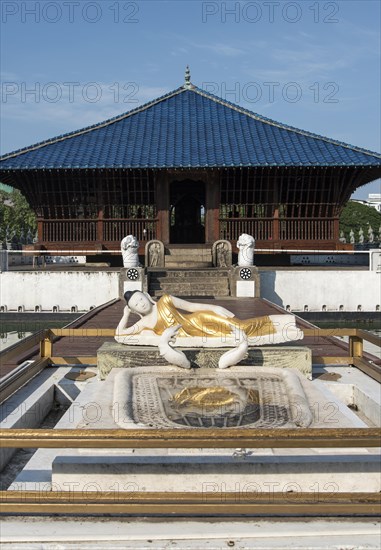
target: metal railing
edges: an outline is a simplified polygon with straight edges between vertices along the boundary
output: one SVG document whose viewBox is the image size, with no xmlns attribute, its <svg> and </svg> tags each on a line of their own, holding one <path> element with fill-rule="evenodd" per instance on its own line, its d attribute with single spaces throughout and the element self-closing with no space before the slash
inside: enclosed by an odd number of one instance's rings
<svg viewBox="0 0 381 550">
<path fill-rule="evenodd" d="M 37 345 L 39 346 L 39 360 L 47 360 L 52 364 L 69 364 L 73 363 L 80 364 L 96 364 L 97 360 L 95 356 L 81 356 L 75 355 L 75 359 L 68 354 L 63 357 L 54 356 L 54 341 L 58 338 L 64 337 L 75 338 L 82 337 L 111 338 L 115 337 L 115 330 L 96 328 L 89 329 L 75 328 L 56 328 L 42 330 L 23 341 L 12 346 L 0 352 L 0 360 L 4 364 L 9 363 L 22 353 L 28 358 L 27 352 Z M 381 349 L 381 337 L 364 330 L 355 328 L 328 329 L 310 328 L 303 328 L 304 338 L 313 338 L 313 344 L 317 343 L 320 338 L 349 337 L 348 355 L 332 356 L 314 356 L 312 361 L 316 364 L 353 365 L 381 384 L 381 367 L 364 356 L 364 341 L 370 342 Z M 339 342 L 341 346 L 346 346 L 345 342 Z"/>
<path fill-rule="evenodd" d="M 345 336 L 349 337 L 348 352 L 348 356 L 330 357 L 331 356 L 315 357 L 315 362 L 326 364 L 338 364 L 353 365 L 361 370 L 377 381 L 381 383 L 381 367 L 369 362 L 364 356 L 364 347 L 363 342 L 367 341 L 381 348 L 381 337 L 361 329 L 351 328 L 333 329 L 303 328 L 304 337 L 310 337 L 314 338 L 315 344 L 317 339 L 331 337 L 341 337 Z M 67 362 L 68 358 L 62 358 L 54 357 L 53 348 L 53 341 L 55 337 L 115 337 L 115 329 L 62 329 L 57 328 L 45 330 L 40 346 L 40 358 L 50 357 L 52 361 L 60 364 Z M 86 363 L 95 363 L 97 358 L 93 358 L 86 357 Z"/>
<path fill-rule="evenodd" d="M 310 516 L 376 516 L 380 513 L 381 497 L 379 493 L 359 493 L 299 492 L 291 494 L 283 492 L 264 493 L 252 492 L 140 492 L 98 491 L 93 493 L 80 491 L 55 491 L 50 489 L 39 491 L 0 491 L 0 511 L 5 514 L 123 514 L 186 516 L 194 515 L 211 516 L 237 515 L 258 516 Z M 381 428 L 270 429 L 201 429 L 194 430 L 179 428 L 175 429 L 114 430 L 42 430 L 6 429 L 0 431 L 0 445 L 4 448 L 96 448 L 108 449 L 227 448 L 361 448 L 380 447 Z M 114 337 L 115 329 L 83 329 L 64 328 L 44 330 L 30 338 L 27 343 L 23 342 L 0 354 L 1 361 L 17 357 L 17 347 L 24 352 L 39 343 L 39 359 L 35 363 L 39 368 L 71 361 L 70 357 L 60 358 L 53 355 L 54 340 L 61 337 Z M 304 329 L 305 337 L 318 339 L 336 336 L 349 336 L 349 357 L 323 357 L 317 359 L 327 363 L 337 360 L 344 364 L 352 364 L 381 382 L 381 369 L 363 358 L 363 340 L 381 347 L 381 338 L 360 329 Z M 75 362 L 96 363 L 96 357 L 75 357 Z"/>
<path fill-rule="evenodd" d="M 65 490 L 61 491 L 47 489 L 34 491 L 0 491 L 0 511 L 4 514 L 75 514 L 79 515 L 94 514 L 124 514 L 186 516 L 192 515 L 211 516 L 236 515 L 259 516 L 301 516 L 305 517 L 330 516 L 378 516 L 380 511 L 381 497 L 380 493 L 362 492 L 351 493 L 313 492 L 243 492 L 215 491 L 187 492 L 142 492 L 98 491 L 94 492 Z M 228 429 L 222 430 L 198 429 L 90 430 L 0 430 L 0 445 L 10 448 L 87 448 L 118 449 L 133 448 L 139 449 L 198 448 L 317 448 L 379 447 L 381 428 L 329 429 L 261 429 Z"/>
</svg>

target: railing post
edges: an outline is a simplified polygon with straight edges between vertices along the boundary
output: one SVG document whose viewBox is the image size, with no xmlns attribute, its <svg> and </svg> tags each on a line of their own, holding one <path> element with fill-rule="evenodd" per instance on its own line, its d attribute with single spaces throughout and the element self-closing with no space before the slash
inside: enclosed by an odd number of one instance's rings
<svg viewBox="0 0 381 550">
<path fill-rule="evenodd" d="M 363 355 L 363 339 L 357 336 L 350 336 L 349 339 L 349 353 L 350 357 L 362 357 Z"/>
<path fill-rule="evenodd" d="M 340 222 L 339 218 L 335 218 L 333 219 L 332 230 L 332 235 L 333 239 L 337 244 L 339 241 L 340 231 L 339 222 Z M 327 238 L 332 237 L 331 236 L 331 235 L 328 237 L 327 235 Z"/>
<path fill-rule="evenodd" d="M 279 213 L 279 209 L 277 206 L 274 210 L 273 215 L 272 242 L 276 242 L 280 240 L 280 232 Z M 266 237 L 268 240 L 268 235 Z"/>
<path fill-rule="evenodd" d="M 98 216 L 96 228 L 96 241 L 100 243 L 103 243 L 104 239 L 103 230 L 103 223 L 104 213 L 103 208 L 100 208 L 98 212 Z"/>
<path fill-rule="evenodd" d="M 53 336 L 50 330 L 46 330 L 43 338 L 40 342 L 40 357 L 43 358 L 48 357 L 52 357 L 53 353 Z"/>
<path fill-rule="evenodd" d="M 42 243 L 44 240 L 48 240 L 49 239 L 44 239 L 44 222 L 43 218 L 37 218 L 37 235 L 38 243 Z"/>
</svg>

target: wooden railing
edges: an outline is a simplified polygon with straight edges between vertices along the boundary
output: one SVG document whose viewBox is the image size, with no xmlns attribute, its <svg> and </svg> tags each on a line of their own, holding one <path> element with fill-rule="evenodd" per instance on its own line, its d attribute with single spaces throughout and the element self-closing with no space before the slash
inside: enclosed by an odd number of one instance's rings
<svg viewBox="0 0 381 550">
<path fill-rule="evenodd" d="M 254 236 L 256 240 L 273 240 L 273 218 L 227 218 L 220 218 L 220 238 L 226 240 L 232 240 L 237 241 L 239 237 L 243 232 Z"/>
<path fill-rule="evenodd" d="M 314 358 L 316 362 L 324 364 L 349 365 L 353 365 L 377 381 L 381 383 L 381 367 L 372 362 L 368 361 L 364 355 L 363 342 L 367 341 L 381 348 L 381 337 L 364 330 L 353 328 L 332 329 L 303 328 L 304 337 L 314 338 L 314 344 L 321 338 L 338 337 L 349 336 L 348 355 L 337 357 L 325 356 Z M 115 336 L 115 329 L 89 329 L 55 328 L 53 329 L 46 329 L 31 337 L 31 345 L 40 342 L 40 359 L 43 360 L 49 358 L 52 364 L 70 364 L 71 356 L 59 357 L 54 356 L 53 349 L 54 340 L 58 337 L 106 337 L 110 338 Z M 7 364 L 17 353 L 16 345 L 11 348 L 0 353 L 0 360 Z M 76 356 L 73 362 L 87 364 L 96 364 L 96 357 L 85 356 L 80 358 Z M 22 341 L 23 351 L 26 351 L 25 345 Z"/>
<path fill-rule="evenodd" d="M 328 218 L 315 219 L 305 218 L 296 218 L 294 219 L 283 219 L 279 220 L 280 235 L 279 236 L 280 240 L 335 240 L 334 225 L 334 218 Z"/>
<path fill-rule="evenodd" d="M 137 489 L 127 492 L 116 489 L 109 491 L 63 490 L 55 483 L 55 491 L 45 486 L 39 490 L 9 490 L 0 492 L 1 513 L 6 514 L 77 514 L 82 516 L 86 514 L 128 514 L 169 516 L 210 515 L 284 516 L 291 517 L 350 516 L 359 515 L 372 517 L 380 515 L 381 494 L 373 492 L 332 492 L 332 484 L 327 484 L 329 489 L 310 492 L 262 492 L 255 489 L 251 492 L 238 490 L 232 491 L 209 489 L 202 486 L 200 492 L 148 492 Z M 88 448 L 111 449 L 226 448 L 295 448 L 360 448 L 379 447 L 381 432 L 379 428 L 270 429 L 191 429 L 180 429 L 84 430 L 0 429 L 0 443 L 2 448 Z"/>
<path fill-rule="evenodd" d="M 139 241 L 148 241 L 156 238 L 156 232 L 157 220 L 149 219 L 103 219 L 103 230 L 102 241 L 109 242 L 120 241 L 127 235 L 134 235 Z"/>
<path fill-rule="evenodd" d="M 96 220 L 74 220 L 64 219 L 62 220 L 46 221 L 45 219 L 42 223 L 42 242 L 89 242 L 97 240 L 97 224 Z"/>
<path fill-rule="evenodd" d="M 284 492 L 263 493 L 213 492 L 111 492 L 55 491 L 49 489 L 32 491 L 0 491 L 1 512 L 5 514 L 100 514 L 181 515 L 230 515 L 235 514 L 279 516 L 375 516 L 379 514 L 381 499 L 380 493 L 342 493 L 322 492 L 289 494 Z M 0 446 L 4 448 L 77 448 L 123 449 L 214 448 L 359 448 L 380 447 L 381 432 L 379 428 L 269 429 L 202 429 L 192 430 L 179 428 L 175 429 L 109 430 L 80 430 L 6 429 L 0 430 Z M 363 340 L 381 347 L 381 338 L 360 329 L 318 329 L 312 328 L 303 330 L 306 337 L 349 336 L 349 356 L 343 359 L 381 382 L 380 367 L 370 363 L 363 357 Z M 115 334 L 114 329 L 78 329 L 64 328 L 43 330 L 29 342 L 34 346 L 40 340 L 40 365 L 45 366 L 64 363 L 74 359 L 76 364 L 81 361 L 96 363 L 96 357 L 53 357 L 53 340 L 58 337 L 109 337 Z M 16 352 L 13 348 L 0 354 L 2 360 L 13 357 Z"/>
<path fill-rule="evenodd" d="M 156 238 L 156 232 L 157 220 L 153 219 L 103 219 L 83 220 L 64 219 L 60 220 L 41 220 L 42 228 L 41 234 L 39 237 L 42 242 L 60 242 L 64 243 L 71 242 L 120 242 L 127 235 L 131 234 L 137 237 L 138 241 L 147 241 Z"/>
<path fill-rule="evenodd" d="M 287 219 L 273 218 L 220 218 L 220 238 L 223 239 L 236 241 L 243 232 L 253 236 L 257 241 L 284 241 L 289 240 L 314 241 L 335 240 L 335 220 L 332 218 L 321 218 L 317 219 L 305 218 L 291 218 Z"/>
</svg>

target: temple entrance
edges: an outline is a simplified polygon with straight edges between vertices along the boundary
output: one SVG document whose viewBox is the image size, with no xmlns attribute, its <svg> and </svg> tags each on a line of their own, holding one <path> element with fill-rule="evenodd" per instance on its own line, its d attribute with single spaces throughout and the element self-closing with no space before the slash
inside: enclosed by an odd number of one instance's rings
<svg viewBox="0 0 381 550">
<path fill-rule="evenodd" d="M 171 182 L 170 190 L 170 243 L 177 244 L 205 243 L 205 182 L 189 180 Z"/>
</svg>

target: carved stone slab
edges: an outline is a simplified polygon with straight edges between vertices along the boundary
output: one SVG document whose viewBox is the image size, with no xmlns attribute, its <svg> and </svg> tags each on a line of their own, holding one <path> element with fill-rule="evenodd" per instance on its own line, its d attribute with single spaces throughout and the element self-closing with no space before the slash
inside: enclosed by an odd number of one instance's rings
<svg viewBox="0 0 381 550">
<path fill-rule="evenodd" d="M 132 404 L 133 421 L 138 425 L 160 428 L 222 428 L 249 427 L 258 428 L 273 427 L 308 427 L 312 420 L 306 396 L 296 373 L 290 370 L 264 369 L 241 367 L 235 367 L 230 370 L 220 370 L 200 369 L 193 372 L 161 372 L 153 369 L 149 373 L 137 370 L 121 373 L 125 381 L 116 379 L 114 396 L 120 406 L 124 395 L 120 395 L 120 388 L 125 387 L 124 399 Z"/>
<path fill-rule="evenodd" d="M 165 251 L 163 242 L 159 240 L 150 240 L 145 247 L 145 267 L 164 267 L 165 259 Z"/>
<path fill-rule="evenodd" d="M 213 266 L 219 268 L 229 268 L 232 264 L 232 246 L 230 241 L 223 240 L 219 240 L 214 242 L 212 248 L 212 252 Z"/>
<path fill-rule="evenodd" d="M 145 367 L 155 365 L 165 366 L 169 364 L 160 356 L 158 349 L 153 347 L 135 346 L 130 347 L 114 342 L 106 342 L 98 349 L 97 359 L 99 378 L 104 380 L 112 368 L 122 368 Z M 239 364 L 246 365 L 296 369 L 309 379 L 312 375 L 312 354 L 309 348 L 301 346 L 292 346 L 276 345 L 278 346 L 254 347 L 249 350 L 248 357 Z M 216 368 L 220 357 L 229 348 L 179 348 L 185 353 L 195 367 L 206 368 Z"/>
</svg>

